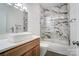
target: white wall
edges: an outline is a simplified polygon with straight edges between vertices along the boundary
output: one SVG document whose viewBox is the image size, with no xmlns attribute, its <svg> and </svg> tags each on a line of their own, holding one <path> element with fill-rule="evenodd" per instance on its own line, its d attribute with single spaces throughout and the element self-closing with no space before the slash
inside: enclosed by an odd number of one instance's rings
<svg viewBox="0 0 79 59">
<path fill-rule="evenodd" d="M 72 22 L 74 23 L 70 23 L 70 34 L 71 38 L 70 36 L 71 40 L 71 45 L 73 40 L 74 41 L 77 40 L 77 31 L 78 33 L 77 28 L 77 21 Z M 78 21 L 79 17 L 78 18 L 79 15 L 79 8 L 77 7 L 79 4 L 72 4 L 74 3 L 70 4 L 70 20 L 74 18 L 76 18 Z"/>
<path fill-rule="evenodd" d="M 28 10 L 28 31 L 33 33 L 37 35 L 40 35 L 40 5 L 38 4 L 33 4 L 31 3 L 26 5 Z"/>
<path fill-rule="evenodd" d="M 70 34 L 71 44 L 73 47 L 72 42 L 73 41 L 79 41 L 79 6 L 78 8 L 79 4 L 79 3 L 71 3 L 70 6 L 70 19 L 75 18 L 78 20 L 76 21 L 75 21 L 72 23 L 70 23 Z M 77 47 L 76 51 L 76 54 L 79 55 L 79 47 L 77 45 L 76 49 Z"/>
</svg>

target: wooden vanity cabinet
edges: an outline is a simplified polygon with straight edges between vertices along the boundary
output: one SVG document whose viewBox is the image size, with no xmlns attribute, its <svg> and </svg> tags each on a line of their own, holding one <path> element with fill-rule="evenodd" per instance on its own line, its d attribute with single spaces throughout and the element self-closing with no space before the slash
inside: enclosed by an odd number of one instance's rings
<svg viewBox="0 0 79 59">
<path fill-rule="evenodd" d="M 23 55 L 26 56 L 40 56 L 40 50 L 39 46 L 37 46 L 35 47 Z"/>
<path fill-rule="evenodd" d="M 0 55 L 5 56 L 40 56 L 40 38 L 37 38 L 29 42 L 23 44 L 14 48 L 8 50 L 4 52 L 0 53 Z"/>
</svg>

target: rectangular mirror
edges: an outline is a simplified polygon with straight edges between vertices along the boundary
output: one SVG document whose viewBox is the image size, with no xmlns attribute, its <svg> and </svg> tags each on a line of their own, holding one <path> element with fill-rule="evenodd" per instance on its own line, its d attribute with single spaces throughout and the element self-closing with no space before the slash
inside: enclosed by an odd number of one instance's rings
<svg viewBox="0 0 79 59">
<path fill-rule="evenodd" d="M 0 6 L 0 34 L 11 33 L 24 32 L 26 32 L 28 27 L 27 26 L 28 18 L 28 14 L 27 9 L 25 5 L 21 3 L 9 3 L 11 4 L 5 3 L 1 3 Z"/>
</svg>

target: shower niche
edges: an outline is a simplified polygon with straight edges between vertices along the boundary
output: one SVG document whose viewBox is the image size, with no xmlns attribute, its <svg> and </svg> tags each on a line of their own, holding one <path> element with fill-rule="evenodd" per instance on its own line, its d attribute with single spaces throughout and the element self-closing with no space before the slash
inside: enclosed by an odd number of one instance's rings
<svg viewBox="0 0 79 59">
<path fill-rule="evenodd" d="M 70 37 L 69 39 L 70 35 L 69 37 L 70 33 L 70 29 L 69 20 L 69 13 L 67 12 L 69 12 L 68 8 L 68 4 L 66 3 L 58 3 L 53 6 L 54 3 L 52 3 L 52 7 L 50 8 L 51 7 L 44 8 L 41 4 L 41 12 L 40 25 L 40 30 L 41 40 L 43 40 L 47 41 L 45 40 L 58 43 L 65 44 L 69 45 Z"/>
</svg>

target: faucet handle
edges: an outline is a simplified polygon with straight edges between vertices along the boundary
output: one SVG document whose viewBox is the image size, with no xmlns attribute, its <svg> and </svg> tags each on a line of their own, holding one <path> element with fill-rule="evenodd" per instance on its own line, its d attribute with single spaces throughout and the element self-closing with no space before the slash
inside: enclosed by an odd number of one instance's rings
<svg viewBox="0 0 79 59">
<path fill-rule="evenodd" d="M 79 46 L 79 41 L 72 41 L 73 45 L 77 44 L 75 45 Z"/>
</svg>

